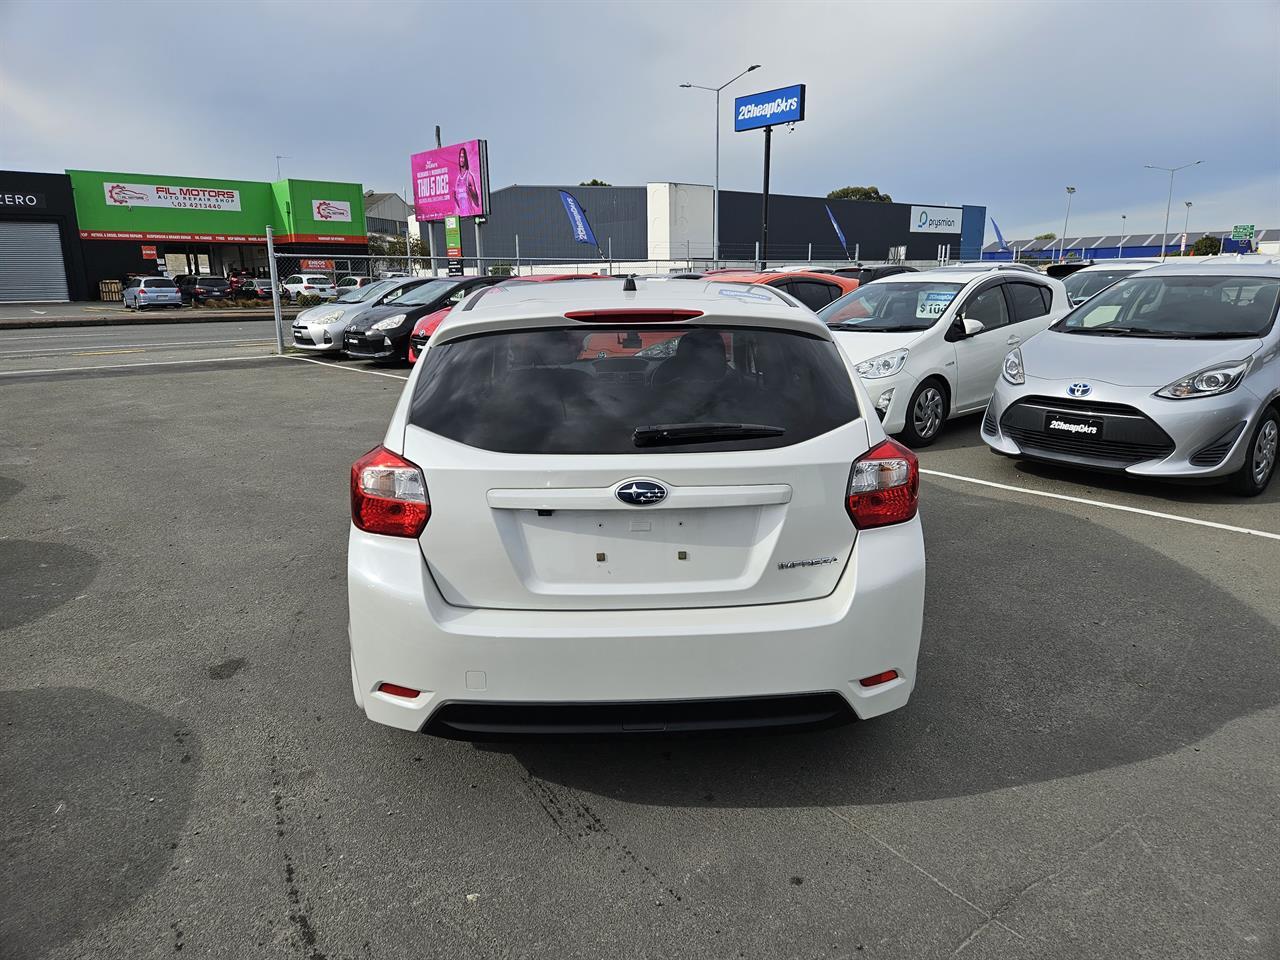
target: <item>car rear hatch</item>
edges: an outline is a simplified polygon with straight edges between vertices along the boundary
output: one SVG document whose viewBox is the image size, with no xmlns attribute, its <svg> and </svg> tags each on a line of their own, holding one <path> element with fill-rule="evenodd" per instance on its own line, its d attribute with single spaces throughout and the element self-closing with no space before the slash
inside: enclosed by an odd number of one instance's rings
<svg viewBox="0 0 1280 960">
<path fill-rule="evenodd" d="M 419 541 L 431 574 L 447 602 L 464 607 L 553 610 L 646 609 L 778 603 L 823 597 L 833 591 L 850 556 L 856 531 L 844 508 L 852 463 L 869 445 L 847 372 L 830 338 L 762 327 L 681 325 L 678 329 L 620 325 L 485 334 L 435 345 L 428 352 L 411 403 L 403 453 L 425 471 L 432 515 Z M 629 356 L 598 356 L 599 335 L 616 338 L 619 346 L 647 344 Z M 674 350 L 660 341 L 678 337 Z"/>
</svg>

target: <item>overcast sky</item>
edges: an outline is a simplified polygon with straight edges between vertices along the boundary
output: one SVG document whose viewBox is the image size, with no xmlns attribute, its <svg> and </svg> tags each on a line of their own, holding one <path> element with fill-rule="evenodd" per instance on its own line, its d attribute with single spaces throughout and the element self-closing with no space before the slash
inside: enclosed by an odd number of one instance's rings
<svg viewBox="0 0 1280 960">
<path fill-rule="evenodd" d="M 274 180 L 277 153 L 285 176 L 362 182 L 368 189 L 407 191 L 409 153 L 432 146 L 436 123 L 448 142 L 488 137 L 493 189 L 513 183 L 574 183 L 596 177 L 618 185 L 666 180 L 711 183 L 713 172 L 713 94 L 678 88 L 680 81 L 716 86 L 753 62 L 764 66 L 725 91 L 721 113 L 721 182 L 724 189 L 760 189 L 762 134 L 732 132 L 731 96 L 801 82 L 808 84 L 807 120 L 774 136 L 773 191 L 816 195 L 846 184 L 873 184 L 902 202 L 985 204 L 1009 239 L 1062 228 L 1066 184 L 1077 186 L 1069 233 L 1116 233 L 1126 213 L 1131 234 L 1162 229 L 1168 177 L 1142 167 L 1206 161 L 1176 177 L 1173 220 L 1180 230 L 1184 200 L 1193 200 L 1191 229 L 1280 225 L 1280 0 L 1234 2 L 752 3 L 327 2 L 198 4 L 0 0 L 0 168 L 53 171 L 79 169 Z"/>
</svg>

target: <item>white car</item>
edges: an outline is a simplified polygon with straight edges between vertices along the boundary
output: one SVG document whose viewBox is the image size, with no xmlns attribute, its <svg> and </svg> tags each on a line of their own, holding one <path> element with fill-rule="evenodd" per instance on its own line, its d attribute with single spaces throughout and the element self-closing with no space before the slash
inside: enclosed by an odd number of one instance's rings
<svg viewBox="0 0 1280 960">
<path fill-rule="evenodd" d="M 887 433 L 902 436 L 910 447 L 926 446 L 936 439 L 947 419 L 983 410 L 990 400 L 1006 352 L 1068 313 L 1070 306 L 1063 283 L 1033 271 L 983 264 L 961 269 L 955 267 L 886 277 L 846 295 L 819 311 L 862 378 Z"/>
<path fill-rule="evenodd" d="M 317 274 L 294 274 L 285 278 L 281 285 L 288 299 L 295 301 L 302 296 L 317 296 L 322 299 L 331 300 L 336 298 L 338 292 L 334 282 L 328 276 Z"/>
<path fill-rule="evenodd" d="M 1075 307 L 1117 281 L 1160 264 L 1159 258 L 1140 258 L 1129 260 L 1118 260 L 1102 261 L 1083 268 L 1062 279 L 1071 303 Z"/>
<path fill-rule="evenodd" d="M 352 465 L 348 561 L 349 630 L 353 695 L 370 720 L 400 728 L 459 737 L 502 737 L 523 732 L 645 732 L 821 723 L 877 716 L 905 705 L 916 680 L 925 573 L 916 457 L 886 436 L 852 367 L 815 315 L 775 290 L 705 281 L 658 283 L 629 279 L 492 286 L 470 296 L 443 320 L 409 378 L 381 444 Z M 669 357 L 640 356 L 645 346 L 678 340 Z"/>
</svg>

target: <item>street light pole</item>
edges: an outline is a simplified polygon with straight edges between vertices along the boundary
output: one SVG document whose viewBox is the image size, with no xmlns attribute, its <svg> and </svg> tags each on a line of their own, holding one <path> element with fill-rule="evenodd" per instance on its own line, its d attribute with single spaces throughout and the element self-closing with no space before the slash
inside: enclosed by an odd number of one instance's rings
<svg viewBox="0 0 1280 960">
<path fill-rule="evenodd" d="M 1127 215 L 1121 214 L 1122 225 L 1122 229 L 1119 241 L 1119 250 L 1117 259 L 1121 259 L 1123 256 L 1123 244 L 1125 237 Z"/>
<path fill-rule="evenodd" d="M 754 64 L 716 88 L 688 83 L 679 84 L 680 88 L 706 90 L 715 93 L 715 177 L 713 191 L 713 229 L 712 252 L 713 259 L 719 263 L 719 206 L 718 202 L 719 184 L 719 150 L 720 94 L 722 90 L 748 73 L 757 69 L 762 65 Z"/>
<path fill-rule="evenodd" d="M 1060 242 L 1060 262 L 1065 259 L 1065 243 L 1069 220 L 1072 198 L 1077 189 L 1073 186 L 1066 186 L 1067 202 L 1066 213 L 1064 219 L 1063 235 Z"/>
<path fill-rule="evenodd" d="M 1166 210 L 1166 216 L 1164 230 L 1162 237 L 1161 262 L 1165 259 L 1169 221 L 1173 188 L 1174 175 L 1180 170 L 1200 164 L 1202 159 L 1173 168 L 1150 164 L 1145 164 L 1144 168 L 1164 171 L 1169 173 L 1169 187 Z"/>
<path fill-rule="evenodd" d="M 1192 201 L 1185 201 L 1186 215 L 1184 221 L 1184 230 L 1182 235 L 1182 239 L 1180 247 L 1180 254 L 1185 255 L 1185 252 L 1188 238 L 1187 234 L 1189 226 L 1189 216 L 1190 210 L 1193 205 Z"/>
</svg>

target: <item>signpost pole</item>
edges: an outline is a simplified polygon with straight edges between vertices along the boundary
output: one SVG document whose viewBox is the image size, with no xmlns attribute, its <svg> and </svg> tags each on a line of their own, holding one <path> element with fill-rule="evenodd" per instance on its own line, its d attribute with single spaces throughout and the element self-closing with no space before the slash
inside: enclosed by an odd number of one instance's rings
<svg viewBox="0 0 1280 960">
<path fill-rule="evenodd" d="M 280 292 L 274 247 L 272 226 L 266 225 L 266 239 L 274 318 L 276 337 L 277 353 L 283 355 L 284 349 L 282 314 L 280 299 Z"/>
<path fill-rule="evenodd" d="M 432 277 L 438 277 L 436 262 L 436 250 L 434 228 L 434 221 L 426 221 L 428 238 L 428 249 L 430 261 L 430 272 Z"/>
<path fill-rule="evenodd" d="M 514 235 L 515 241 L 515 275 L 519 277 L 521 264 L 520 257 L 519 237 L 518 233 Z"/>
<path fill-rule="evenodd" d="M 767 265 L 768 251 L 768 220 L 771 141 L 772 125 L 764 127 L 764 156 L 762 202 L 762 219 L 760 249 L 760 270 L 764 271 Z"/>
</svg>

